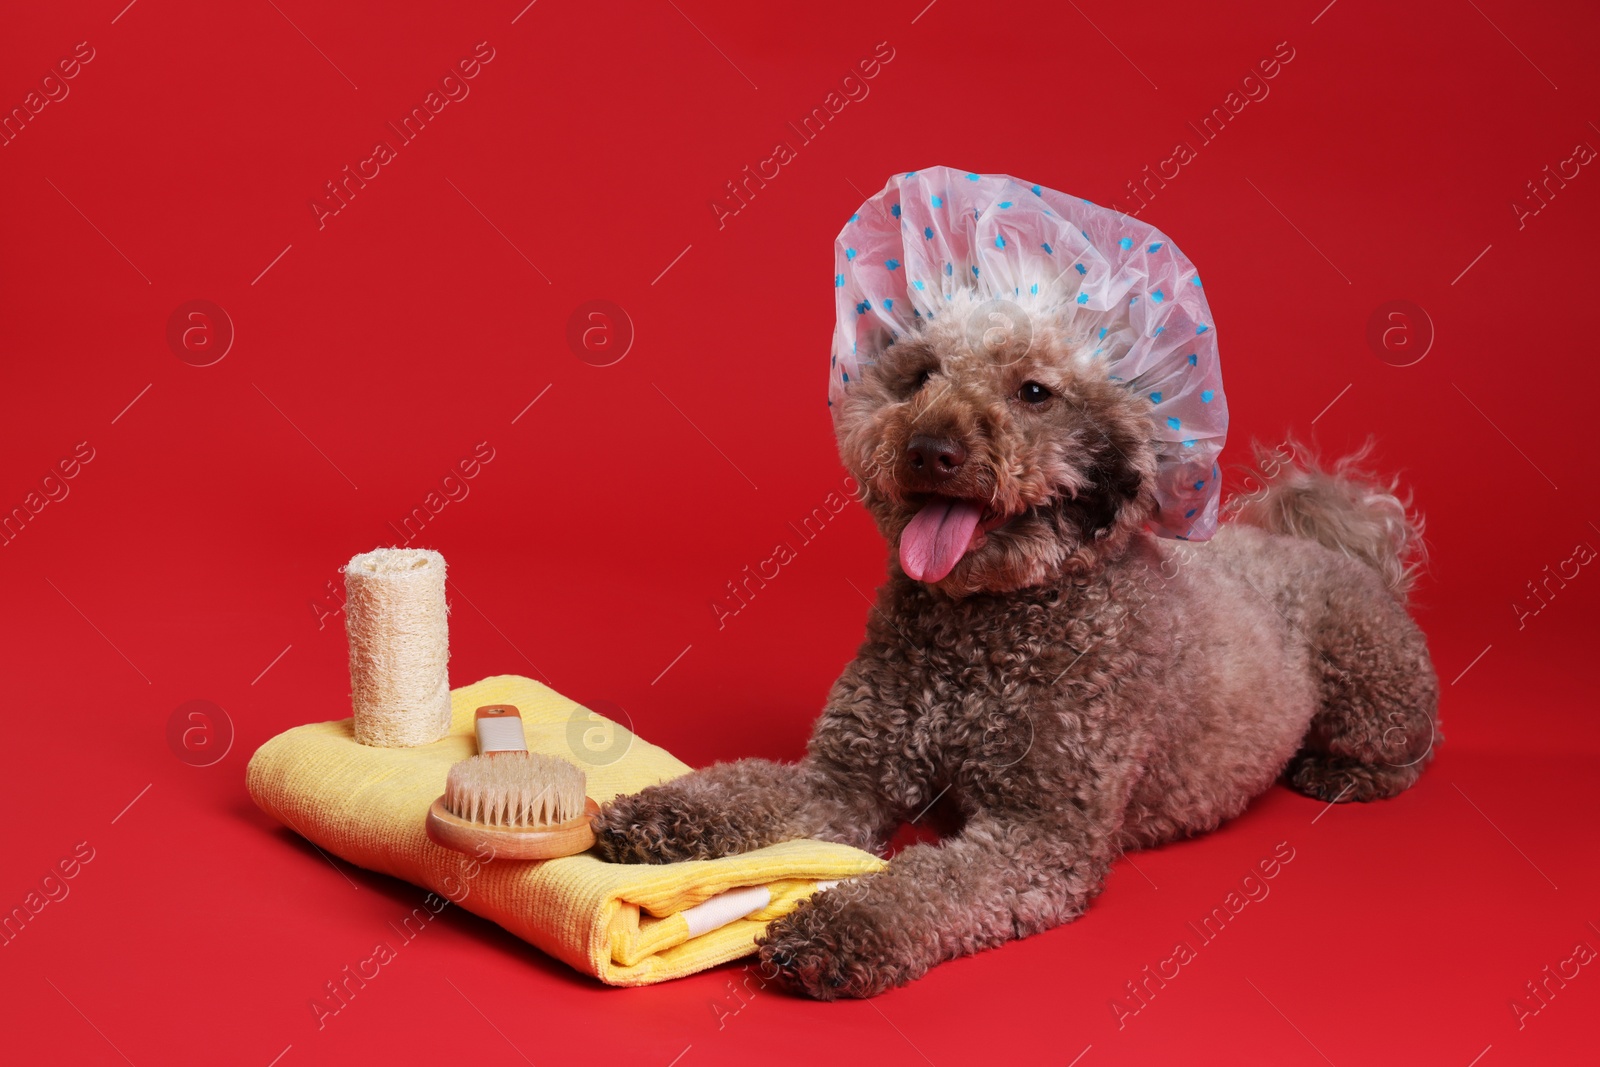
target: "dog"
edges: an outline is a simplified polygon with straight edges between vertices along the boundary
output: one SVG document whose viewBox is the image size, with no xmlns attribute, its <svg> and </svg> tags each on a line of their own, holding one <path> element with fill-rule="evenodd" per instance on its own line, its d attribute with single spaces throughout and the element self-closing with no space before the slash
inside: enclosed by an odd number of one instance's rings
<svg viewBox="0 0 1600 1067">
<path fill-rule="evenodd" d="M 609 861 L 654 863 L 715 858 L 798 838 L 819 838 L 881 853 L 899 826 L 933 809 L 951 820 L 946 837 L 900 849 L 882 871 L 824 890 L 769 926 L 757 944 L 763 972 L 814 998 L 869 997 L 922 976 L 938 963 L 1070 922 L 1084 911 L 1120 854 L 1212 830 L 1280 779 L 1326 803 L 1391 798 L 1415 782 L 1437 747 L 1437 682 L 1424 637 L 1404 606 L 1419 565 L 1420 522 L 1393 486 L 1360 473 L 1356 457 L 1321 470 L 1292 444 L 1258 454 L 1259 471 L 1228 504 L 1229 519 L 1208 543 L 1157 538 L 1150 530 L 1157 472 L 1148 401 L 1079 357 L 1060 319 L 1035 314 L 1025 342 L 1003 331 L 974 338 L 962 325 L 982 309 L 958 295 L 948 312 L 920 322 L 861 369 L 834 418 L 841 456 L 893 554 L 857 656 L 837 680 L 799 763 L 746 759 L 717 765 L 609 802 L 597 818 L 597 843 Z"/>
</svg>

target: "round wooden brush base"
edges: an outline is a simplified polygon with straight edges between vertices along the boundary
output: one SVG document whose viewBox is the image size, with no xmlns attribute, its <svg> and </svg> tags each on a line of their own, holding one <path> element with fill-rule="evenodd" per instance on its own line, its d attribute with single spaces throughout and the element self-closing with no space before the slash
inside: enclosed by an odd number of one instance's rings
<svg viewBox="0 0 1600 1067">
<path fill-rule="evenodd" d="M 590 819 L 599 812 L 599 805 L 591 798 L 587 798 L 583 815 L 562 824 L 540 829 L 523 829 L 495 826 L 463 820 L 445 809 L 445 798 L 441 796 L 430 807 L 426 822 L 428 835 L 436 844 L 461 852 L 480 855 L 486 845 L 496 859 L 543 860 L 571 856 L 582 852 L 593 846 L 595 838 Z"/>
</svg>

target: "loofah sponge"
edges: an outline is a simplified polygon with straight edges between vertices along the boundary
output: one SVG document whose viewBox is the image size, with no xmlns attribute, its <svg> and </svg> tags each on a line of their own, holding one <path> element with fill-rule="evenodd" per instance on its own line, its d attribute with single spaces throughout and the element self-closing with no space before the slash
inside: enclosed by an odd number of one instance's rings
<svg viewBox="0 0 1600 1067">
<path fill-rule="evenodd" d="M 448 637 L 444 558 L 437 551 L 412 549 L 379 549 L 353 557 L 346 567 L 346 612 L 355 736 L 360 743 L 381 747 L 404 747 L 429 744 L 442 738 L 449 731 L 451 711 L 448 675 Z"/>
</svg>

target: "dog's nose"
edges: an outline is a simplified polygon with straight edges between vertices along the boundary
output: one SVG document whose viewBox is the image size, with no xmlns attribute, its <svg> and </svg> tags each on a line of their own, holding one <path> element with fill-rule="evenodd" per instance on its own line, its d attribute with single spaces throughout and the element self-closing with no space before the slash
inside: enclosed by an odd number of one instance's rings
<svg viewBox="0 0 1600 1067">
<path fill-rule="evenodd" d="M 907 461 L 912 473 L 930 482 L 939 482 L 949 479 L 958 473 L 968 456 L 966 449 L 953 439 L 919 435 L 908 441 L 906 452 Z"/>
</svg>

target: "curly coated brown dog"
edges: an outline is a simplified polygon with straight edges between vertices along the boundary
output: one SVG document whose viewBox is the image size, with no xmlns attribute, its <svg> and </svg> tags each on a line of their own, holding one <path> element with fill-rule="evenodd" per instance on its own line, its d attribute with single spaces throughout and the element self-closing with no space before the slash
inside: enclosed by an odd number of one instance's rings
<svg viewBox="0 0 1600 1067">
<path fill-rule="evenodd" d="M 1392 487 L 1364 480 L 1347 462 L 1326 473 L 1268 455 L 1265 481 L 1231 502 L 1232 518 L 1209 543 L 1160 540 L 1147 531 L 1156 466 L 1145 399 L 1070 357 L 1070 342 L 1050 320 L 1036 321 L 1025 351 L 1005 336 L 972 346 L 958 306 L 891 345 L 862 374 L 836 418 L 842 457 L 891 547 L 930 500 L 977 503 L 983 515 L 953 570 L 932 582 L 909 578 L 903 552 L 895 552 L 857 657 L 837 680 L 800 763 L 750 759 L 720 764 L 611 802 L 598 819 L 600 847 L 609 860 L 652 863 L 716 857 L 809 836 L 881 852 L 896 829 L 938 803 L 954 813 L 959 828 L 940 842 L 903 848 L 882 872 L 828 889 L 770 926 L 758 949 L 764 966 L 812 997 L 870 996 L 923 975 L 937 963 L 1064 923 L 1081 914 L 1120 854 L 1217 828 L 1283 775 L 1293 788 L 1327 802 L 1391 798 L 1416 781 L 1436 744 L 1437 684 L 1423 636 L 1404 608 L 1419 531 Z"/>
</svg>

